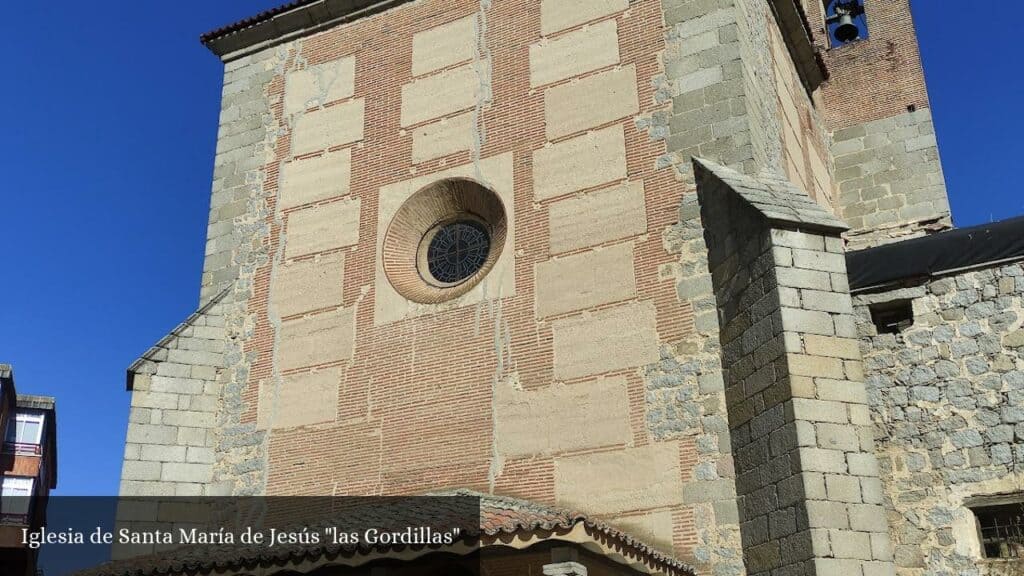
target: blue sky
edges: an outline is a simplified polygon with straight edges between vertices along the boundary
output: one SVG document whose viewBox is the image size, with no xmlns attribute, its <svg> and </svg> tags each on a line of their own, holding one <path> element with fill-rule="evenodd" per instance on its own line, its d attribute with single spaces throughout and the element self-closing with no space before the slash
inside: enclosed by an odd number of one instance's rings
<svg viewBox="0 0 1024 576">
<path fill-rule="evenodd" d="M 48 2 L 16 2 L 6 6 L 0 36 L 7 69 L 0 93 L 7 137 L 0 141 L 0 225 L 4 234 L 0 247 L 0 362 L 13 362 L 19 391 L 58 397 L 60 494 L 116 494 L 130 397 L 124 388 L 126 366 L 191 312 L 197 304 L 219 105 L 221 64 L 197 42 L 200 33 L 275 5 L 284 0 L 184 0 L 165 2 L 59 0 Z M 1024 101 L 1024 84 L 1011 40 L 1018 31 L 1015 18 L 992 18 L 1001 2 L 962 4 L 954 15 L 941 2 L 916 1 L 915 10 L 939 141 L 956 224 L 963 226 L 1024 214 L 1024 195 L 1016 173 L 1024 148 L 1018 139 L 1024 124 L 1016 105 Z"/>
</svg>

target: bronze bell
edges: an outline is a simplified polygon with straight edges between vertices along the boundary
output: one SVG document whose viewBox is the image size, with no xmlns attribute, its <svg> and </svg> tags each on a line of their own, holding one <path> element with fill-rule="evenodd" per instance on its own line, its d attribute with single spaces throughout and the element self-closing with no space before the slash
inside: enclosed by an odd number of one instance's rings
<svg viewBox="0 0 1024 576">
<path fill-rule="evenodd" d="M 860 34 L 858 27 L 853 23 L 853 19 L 851 15 L 847 13 L 843 13 L 839 15 L 838 22 L 838 26 L 834 29 L 834 34 L 837 40 L 844 43 L 849 42 L 858 38 Z"/>
</svg>

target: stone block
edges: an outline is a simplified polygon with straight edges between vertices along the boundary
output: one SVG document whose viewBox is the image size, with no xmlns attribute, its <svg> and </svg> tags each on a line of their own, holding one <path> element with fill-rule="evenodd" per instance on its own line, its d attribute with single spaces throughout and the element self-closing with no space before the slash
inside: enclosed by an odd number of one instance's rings
<svg viewBox="0 0 1024 576">
<path fill-rule="evenodd" d="M 191 446 L 187 448 L 186 457 L 186 461 L 192 463 L 196 463 L 211 464 L 215 462 L 215 454 L 212 448 Z"/>
<path fill-rule="evenodd" d="M 856 428 L 847 424 L 823 423 L 819 423 L 815 425 L 817 445 L 822 448 L 849 452 L 858 451 L 860 448 L 860 440 L 858 436 Z"/>
<path fill-rule="evenodd" d="M 800 376 L 805 376 L 817 378 L 843 379 L 845 376 L 842 359 L 800 354 L 787 354 L 787 359 L 790 374 Z"/>
<path fill-rule="evenodd" d="M 351 160 L 351 150 L 346 148 L 335 152 L 326 153 L 320 156 L 294 160 L 282 164 L 279 182 L 279 191 L 278 208 L 284 210 L 298 206 L 348 194 L 350 190 Z"/>
<path fill-rule="evenodd" d="M 549 199 L 626 178 L 627 172 L 624 131 L 622 125 L 615 125 L 604 129 L 582 135 L 536 150 L 533 156 L 534 193 L 537 200 Z"/>
<path fill-rule="evenodd" d="M 848 419 L 846 405 L 840 402 L 827 401 L 803 398 L 792 398 L 792 405 L 793 417 L 798 420 L 804 420 L 813 422 L 847 423 Z"/>
<path fill-rule="evenodd" d="M 187 446 L 206 446 L 208 439 L 207 430 L 203 428 L 185 427 L 177 428 L 177 433 L 175 441 L 179 444 Z"/>
<path fill-rule="evenodd" d="M 847 471 L 845 454 L 841 451 L 816 448 L 801 448 L 800 452 L 801 466 L 804 471 L 829 473 L 836 474 L 843 474 Z"/>
<path fill-rule="evenodd" d="M 472 63 L 452 69 L 446 70 L 437 74 L 417 79 L 403 86 L 402 91 L 401 116 L 401 126 L 409 126 L 472 108 L 477 104 L 480 90 L 480 80 L 476 69 Z"/>
<path fill-rule="evenodd" d="M 177 440 L 178 428 L 173 426 L 138 424 L 129 424 L 127 434 L 127 442 L 142 444 L 175 444 Z"/>
<path fill-rule="evenodd" d="M 197 350 L 172 349 L 168 351 L 168 360 L 174 363 L 194 365 L 220 366 L 222 362 L 222 353 Z"/>
<path fill-rule="evenodd" d="M 685 75 L 676 80 L 675 84 L 675 88 L 678 93 L 683 94 L 699 90 L 723 81 L 723 69 L 719 66 L 715 67 L 703 68 Z"/>
<path fill-rule="evenodd" d="M 630 237 L 646 232 L 647 226 L 643 181 L 632 181 L 625 184 L 554 202 L 549 206 L 549 248 L 552 253 L 557 253 Z"/>
<path fill-rule="evenodd" d="M 822 528 L 845 529 L 849 527 L 846 505 L 842 503 L 816 500 L 808 500 L 806 503 L 809 527 L 814 528 Z"/>
<path fill-rule="evenodd" d="M 472 149 L 479 135 L 476 129 L 475 115 L 472 111 L 418 127 L 412 131 L 412 163 L 418 163 L 458 152 Z"/>
<path fill-rule="evenodd" d="M 309 108 L 352 97 L 354 92 L 355 56 L 348 56 L 333 61 L 288 72 L 285 76 L 284 109 L 286 116 L 304 112 Z"/>
<path fill-rule="evenodd" d="M 298 156 L 358 141 L 363 138 L 364 122 L 364 99 L 358 99 L 307 112 L 298 117 L 294 123 L 291 134 L 291 156 Z"/>
<path fill-rule="evenodd" d="M 825 474 L 826 489 L 829 500 L 842 502 L 855 503 L 861 503 L 862 499 L 860 488 L 860 483 L 858 477 L 846 475 L 830 474 Z M 869 543 L 865 538 L 865 548 L 867 555 L 866 559 L 870 559 L 870 548 Z"/>
<path fill-rule="evenodd" d="M 834 556 L 837 558 L 868 560 L 872 559 L 871 539 L 868 533 L 845 530 L 830 530 L 830 547 Z"/>
<path fill-rule="evenodd" d="M 182 463 L 164 463 L 162 467 L 160 480 L 164 482 L 183 482 L 206 483 L 211 481 L 212 477 L 212 466 L 208 464 Z"/>
<path fill-rule="evenodd" d="M 563 506 L 585 509 L 596 515 L 602 515 L 651 509 L 682 504 L 683 486 L 678 444 L 672 443 L 650 443 L 646 446 L 608 452 L 592 453 L 555 458 L 555 497 Z"/>
<path fill-rule="evenodd" d="M 186 447 L 182 446 L 158 445 L 141 445 L 140 460 L 160 462 L 186 462 Z M 135 478 L 133 479 L 144 480 L 144 478 Z"/>
<path fill-rule="evenodd" d="M 542 572 L 543 576 L 587 576 L 588 572 L 587 567 L 582 564 L 572 561 L 561 562 L 542 565 Z"/>
<path fill-rule="evenodd" d="M 864 384 L 858 381 L 844 380 L 837 380 L 825 378 L 820 378 L 816 380 L 817 390 L 817 394 L 820 399 L 855 404 L 867 404 L 867 396 Z"/>
<path fill-rule="evenodd" d="M 884 492 L 880 478 L 860 477 L 861 488 L 862 496 L 864 503 L 873 504 L 883 504 L 884 500 Z M 891 550 L 889 550 L 888 557 L 885 557 L 876 555 L 876 558 L 885 560 L 891 558 Z"/>
<path fill-rule="evenodd" d="M 830 279 L 830 274 L 826 272 L 792 268 L 777 268 L 776 272 L 778 284 L 785 287 L 814 289 L 828 292 L 831 288 Z"/>
<path fill-rule="evenodd" d="M 287 259 L 357 244 L 359 235 L 360 199 L 356 198 L 313 207 L 290 213 L 287 219 L 287 226 L 284 234 L 286 245 L 285 254 Z"/>
<path fill-rule="evenodd" d="M 774 229 L 771 232 L 772 242 L 774 246 L 781 246 L 798 249 L 814 251 L 825 251 L 824 237 L 820 235 L 816 234 L 788 230 Z"/>
<path fill-rule="evenodd" d="M 801 290 L 802 301 L 802 305 L 805 309 L 829 312 L 834 313 L 843 313 L 847 314 L 852 313 L 852 304 L 849 295 L 845 293 L 807 289 Z"/>
<path fill-rule="evenodd" d="M 854 559 L 832 558 L 814 558 L 813 563 L 813 572 L 808 572 L 817 576 L 849 576 L 861 574 L 861 561 Z"/>
<path fill-rule="evenodd" d="M 412 53 L 412 75 L 417 76 L 473 59 L 477 52 L 477 14 L 469 16 L 413 34 Z"/>
<path fill-rule="evenodd" d="M 334 422 L 337 417 L 338 396 L 341 383 L 341 372 L 336 368 L 307 373 L 294 374 L 282 376 L 277 386 L 265 383 L 260 390 L 258 418 L 258 427 L 263 428 L 288 428 L 326 422 Z"/>
<path fill-rule="evenodd" d="M 888 527 L 886 519 L 886 512 L 884 506 L 869 504 L 849 504 L 848 511 L 850 526 L 853 530 L 868 532 L 879 532 L 883 533 L 888 531 Z"/>
<path fill-rule="evenodd" d="M 171 378 L 157 375 L 152 377 L 149 391 L 157 393 L 186 394 L 192 395 L 203 393 L 204 382 L 200 380 L 185 378 Z M 214 367 L 197 366 L 191 368 L 198 368 L 207 369 L 215 371 Z M 175 406 L 164 406 L 167 408 L 172 408 Z"/>
<path fill-rule="evenodd" d="M 621 301 L 636 296 L 633 248 L 632 243 L 625 243 L 547 261 L 537 264 L 535 274 L 537 315 L 541 318 L 594 307 L 603 304 Z"/>
<path fill-rule="evenodd" d="M 288 317 L 301 313 L 341 306 L 343 297 L 345 252 L 336 252 L 301 261 L 290 261 L 276 266 L 272 275 L 271 292 L 272 313 L 280 317 Z"/>
<path fill-rule="evenodd" d="M 122 467 L 122 480 L 145 481 L 155 481 L 160 480 L 161 462 L 125 461 Z"/>
<path fill-rule="evenodd" d="M 562 453 L 631 443 L 632 437 L 626 381 L 622 376 L 567 385 L 555 385 L 539 390 L 520 391 L 509 384 L 498 385 L 495 401 L 495 436 L 499 453 L 504 457 L 527 456 Z"/>
<path fill-rule="evenodd" d="M 555 377 L 560 380 L 570 379 L 643 365 L 657 361 L 659 357 L 659 346 L 656 328 L 656 311 L 653 302 L 646 301 L 619 306 L 593 313 L 587 316 L 559 320 L 552 323 Z"/>
<path fill-rule="evenodd" d="M 795 248 L 792 249 L 794 266 L 798 268 L 809 269 L 830 272 L 841 273 L 846 272 L 845 255 L 816 250 L 810 250 Z"/>
<path fill-rule="evenodd" d="M 847 455 L 850 474 L 869 477 L 878 477 L 879 472 L 878 463 L 875 455 L 871 453 L 852 453 Z"/>
<path fill-rule="evenodd" d="M 541 35 L 547 35 L 626 10 L 628 6 L 628 0 L 541 0 Z"/>
<path fill-rule="evenodd" d="M 353 353 L 354 341 L 354 309 L 343 309 L 335 312 L 330 312 L 283 322 L 279 330 L 279 342 L 276 359 L 279 369 L 283 371 L 299 368 L 313 366 L 350 359 Z"/>
<path fill-rule="evenodd" d="M 790 331 L 829 336 L 833 335 L 835 331 L 831 316 L 826 312 L 788 308 L 780 308 L 783 327 L 786 331 Z M 825 374 L 809 374 L 813 376 L 825 376 Z"/>
<path fill-rule="evenodd" d="M 140 390 L 134 392 L 131 396 L 131 405 L 134 407 L 143 408 L 166 409 L 176 409 L 178 405 L 178 400 L 179 396 L 176 394 Z"/>
<path fill-rule="evenodd" d="M 177 410 L 171 410 L 163 412 L 162 423 L 175 426 L 187 426 L 211 428 L 215 426 L 215 418 L 214 414 L 207 412 L 203 412 L 181 409 Z"/>
<path fill-rule="evenodd" d="M 618 63 L 619 55 L 617 25 L 615 20 L 608 20 L 567 33 L 552 40 L 545 39 L 530 46 L 530 76 L 531 86 L 537 87 Z"/>
<path fill-rule="evenodd" d="M 815 335 L 805 335 L 804 340 L 805 350 L 808 355 L 831 357 L 846 359 L 860 359 L 859 341 L 854 339 Z"/>
<path fill-rule="evenodd" d="M 545 121 L 547 138 L 552 140 L 556 138 L 606 124 L 612 121 L 636 114 L 639 110 L 636 70 L 635 65 L 629 65 L 585 77 L 566 84 L 560 84 L 545 91 Z"/>
</svg>

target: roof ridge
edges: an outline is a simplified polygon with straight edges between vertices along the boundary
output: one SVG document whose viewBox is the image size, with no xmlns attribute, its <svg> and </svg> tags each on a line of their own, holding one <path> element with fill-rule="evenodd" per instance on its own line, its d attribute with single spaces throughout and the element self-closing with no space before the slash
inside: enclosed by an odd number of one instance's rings
<svg viewBox="0 0 1024 576">
<path fill-rule="evenodd" d="M 178 336 L 201 316 L 207 312 L 223 299 L 225 295 L 229 293 L 232 288 L 228 286 L 215 295 L 190 314 L 170 331 L 161 338 L 128 366 L 127 371 L 127 389 L 132 391 L 134 374 L 140 368 L 144 362 L 153 360 L 153 357 L 169 343 Z"/>
</svg>

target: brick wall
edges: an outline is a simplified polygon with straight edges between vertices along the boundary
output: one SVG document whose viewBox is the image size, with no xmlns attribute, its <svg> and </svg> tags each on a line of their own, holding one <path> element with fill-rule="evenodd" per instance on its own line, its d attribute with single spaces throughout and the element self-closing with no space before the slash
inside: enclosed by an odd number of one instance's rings
<svg viewBox="0 0 1024 576">
<path fill-rule="evenodd" d="M 975 520 L 967 506 L 970 498 L 1020 492 L 1024 487 L 1024 344 L 1024 265 L 996 266 L 932 280 L 919 286 L 856 296 L 858 326 L 864 352 L 868 398 L 870 403 L 898 573 L 906 576 L 943 573 L 1010 574 L 1020 569 L 1014 563 L 983 560 Z M 869 305 L 910 299 L 914 314 L 913 325 L 899 333 L 878 333 L 870 317 Z"/>
<path fill-rule="evenodd" d="M 743 573 L 734 461 L 722 366 L 718 319 L 690 158 L 699 154 L 748 174 L 763 173 L 780 187 L 782 174 L 828 209 L 835 197 L 820 104 L 803 91 L 767 3 L 751 0 L 482 0 L 410 3 L 227 61 L 201 300 L 223 294 L 216 311 L 224 326 L 217 365 L 198 360 L 185 368 L 217 367 L 219 394 L 211 442 L 217 458 L 200 472 L 219 490 L 235 494 L 394 494 L 463 487 L 581 508 L 708 570 Z M 509 226 L 503 250 L 483 283 L 453 300 L 431 305 L 410 300 L 392 286 L 382 264 L 384 237 L 401 205 L 425 186 L 446 178 L 469 178 L 491 189 L 503 205 Z"/>
<path fill-rule="evenodd" d="M 952 227 L 950 212 L 929 105 L 920 54 L 908 0 L 864 2 L 868 32 L 866 39 L 830 48 L 825 25 L 822 2 L 805 0 L 804 5 L 816 43 L 821 49 L 831 77 L 820 90 L 827 125 L 833 132 L 832 154 L 835 162 L 835 180 L 838 187 L 837 210 L 852 228 L 846 237 L 852 249 L 877 245 Z"/>
<path fill-rule="evenodd" d="M 929 107 L 922 64 L 911 12 L 909 0 L 864 1 L 868 38 L 831 48 L 825 29 L 823 3 L 817 0 L 804 0 L 803 5 L 810 23 L 815 42 L 821 49 L 831 77 L 822 90 L 827 121 L 831 129 L 836 130 L 898 115 L 908 111 L 909 106 L 921 109 Z"/>
<path fill-rule="evenodd" d="M 585 508 L 678 555 L 696 559 L 698 507 L 683 489 L 705 457 L 698 457 L 693 428 L 672 436 L 656 435 L 646 424 L 645 378 L 693 328 L 692 307 L 678 298 L 671 266 L 677 259 L 661 241 L 684 191 L 668 163 L 657 164 L 667 146 L 636 124 L 663 109 L 651 80 L 661 72 L 659 55 L 664 45 L 659 1 L 617 2 L 431 2 L 407 5 L 229 62 L 218 164 L 241 157 L 216 175 L 215 196 L 226 194 L 233 169 L 232 209 L 214 208 L 210 230 L 230 221 L 230 232 L 212 241 L 208 269 L 225 261 L 222 275 L 234 275 L 227 328 L 234 336 L 226 353 L 225 403 L 244 442 L 266 434 L 247 462 L 255 475 L 235 488 L 256 487 L 268 494 L 407 493 L 461 486 Z M 473 178 L 502 198 L 509 221 L 509 242 L 491 273 L 477 289 L 439 306 L 410 302 L 392 288 L 381 268 L 381 241 L 396 209 L 422 186 L 449 177 Z M 261 118 L 250 142 L 234 141 L 234 106 Z M 264 163 L 253 169 L 245 159 L 255 152 Z"/>
</svg>

